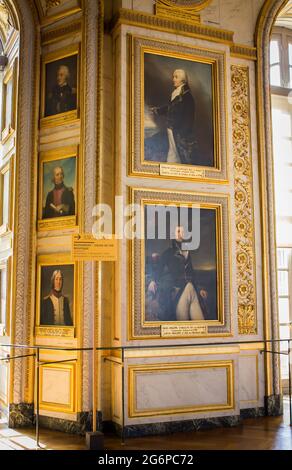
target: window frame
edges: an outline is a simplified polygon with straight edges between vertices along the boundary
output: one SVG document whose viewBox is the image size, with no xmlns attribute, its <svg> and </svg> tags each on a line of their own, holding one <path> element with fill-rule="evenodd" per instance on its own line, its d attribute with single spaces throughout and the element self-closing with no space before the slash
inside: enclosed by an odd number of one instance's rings
<svg viewBox="0 0 292 470">
<path fill-rule="evenodd" d="M 289 45 L 290 43 L 292 48 L 292 30 L 282 27 L 275 27 L 271 36 L 270 41 L 276 40 L 279 45 L 280 74 L 281 86 L 274 85 L 270 83 L 271 91 L 272 94 L 288 95 L 292 89 L 292 63 L 289 65 Z M 276 63 L 272 65 L 270 62 L 270 70 Z M 290 76 L 290 69 L 291 71 L 291 79 Z"/>
</svg>

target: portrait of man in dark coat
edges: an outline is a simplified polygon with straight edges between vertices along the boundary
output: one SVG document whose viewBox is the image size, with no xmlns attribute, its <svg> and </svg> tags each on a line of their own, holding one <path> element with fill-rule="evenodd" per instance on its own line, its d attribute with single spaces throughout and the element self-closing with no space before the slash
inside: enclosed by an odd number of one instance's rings
<svg viewBox="0 0 292 470">
<path fill-rule="evenodd" d="M 143 112 L 142 116 L 143 140 L 142 161 L 166 164 L 212 167 L 215 165 L 215 154 L 216 150 L 214 146 L 215 139 L 214 83 L 213 65 L 188 58 L 145 52 L 143 70 Z"/>
<path fill-rule="evenodd" d="M 163 106 L 152 108 L 153 113 L 159 115 L 165 115 L 166 119 L 166 127 L 168 143 L 167 163 L 187 164 L 191 164 L 195 163 L 195 154 L 196 142 L 194 133 L 195 103 L 188 82 L 187 73 L 183 69 L 174 70 L 173 77 L 173 81 L 174 89 L 171 95 L 169 103 Z"/>
<path fill-rule="evenodd" d="M 55 270 L 52 275 L 51 280 L 51 292 L 41 300 L 40 326 L 47 325 L 69 326 L 73 325 L 72 317 L 70 309 L 70 305 L 68 297 L 64 296 L 62 292 L 63 288 L 64 280 L 63 274 L 61 270 Z"/>
<path fill-rule="evenodd" d="M 67 187 L 64 183 L 65 174 L 62 166 L 57 166 L 53 169 L 52 180 L 53 185 L 54 183 L 54 188 L 47 194 L 45 206 L 43 210 L 43 219 L 51 218 L 69 216 L 75 215 L 75 201 L 74 192 L 72 187 Z"/>
<path fill-rule="evenodd" d="M 146 297 L 150 302 L 154 300 L 160 320 L 175 321 L 206 320 L 208 316 L 206 301 L 208 294 L 204 287 L 198 285 L 192 263 L 191 255 L 188 250 L 183 250 L 184 232 L 183 227 L 176 227 L 176 236 L 174 240 L 171 240 L 171 246 L 164 251 L 160 256 L 156 255 L 156 259 L 152 259 L 152 267 L 151 271 L 148 275 L 148 279 Z"/>
<path fill-rule="evenodd" d="M 70 70 L 69 66 L 61 63 L 58 67 L 54 84 L 46 95 L 45 116 L 49 116 L 67 112 L 73 110 L 77 108 L 77 92 L 75 87 L 70 84 Z"/>
</svg>

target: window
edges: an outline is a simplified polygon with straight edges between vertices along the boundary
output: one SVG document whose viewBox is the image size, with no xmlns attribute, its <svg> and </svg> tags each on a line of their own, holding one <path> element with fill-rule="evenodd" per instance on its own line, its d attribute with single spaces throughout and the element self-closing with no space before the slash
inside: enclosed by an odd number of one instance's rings
<svg viewBox="0 0 292 470">
<path fill-rule="evenodd" d="M 279 331 L 280 339 L 286 339 L 291 338 L 292 300 L 292 107 L 287 97 L 280 94 L 272 94 L 272 120 L 273 126 L 274 166 L 275 199 L 276 221 L 277 265 L 278 289 Z M 285 388 L 288 377 L 288 365 L 286 356 L 281 356 L 281 376 Z M 287 343 L 281 343 L 281 347 L 282 351 L 287 351 Z"/>
<path fill-rule="evenodd" d="M 271 41 L 270 46 L 270 76 L 271 84 L 274 86 L 281 86 L 281 74 L 280 59 L 280 55 L 279 40 L 275 39 Z"/>
<path fill-rule="evenodd" d="M 272 36 L 270 43 L 270 82 L 271 86 L 284 89 L 292 89 L 292 30 L 285 28 L 274 28 L 275 32 Z M 277 92 L 277 90 L 273 90 L 273 92 Z"/>
<path fill-rule="evenodd" d="M 292 88 L 292 42 L 289 42 L 288 47 L 288 51 L 289 69 L 289 88 Z"/>
</svg>

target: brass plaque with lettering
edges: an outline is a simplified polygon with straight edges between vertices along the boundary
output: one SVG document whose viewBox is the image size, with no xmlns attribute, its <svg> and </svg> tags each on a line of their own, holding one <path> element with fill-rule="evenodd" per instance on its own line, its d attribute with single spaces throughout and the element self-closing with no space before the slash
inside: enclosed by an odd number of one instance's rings
<svg viewBox="0 0 292 470">
<path fill-rule="evenodd" d="M 78 235 L 74 234 L 72 238 L 72 254 L 73 260 L 86 261 L 117 261 L 117 239 L 98 239 L 94 238 L 92 234 L 86 234 Z"/>
<path fill-rule="evenodd" d="M 192 324 L 186 325 L 188 324 L 178 324 L 172 325 L 174 324 L 168 325 L 170 324 L 166 325 L 161 325 L 161 337 L 191 337 L 205 335 L 208 333 L 207 325 L 199 324 Z"/>
<path fill-rule="evenodd" d="M 192 178 L 205 178 L 205 170 L 198 169 L 194 167 L 185 165 L 178 165 L 160 164 L 160 175 L 162 176 Z"/>
<path fill-rule="evenodd" d="M 70 338 L 74 338 L 75 334 L 75 328 L 73 327 L 67 327 L 49 326 L 45 327 L 41 326 L 37 326 L 35 329 L 35 335 L 38 336 L 63 337 Z"/>
</svg>

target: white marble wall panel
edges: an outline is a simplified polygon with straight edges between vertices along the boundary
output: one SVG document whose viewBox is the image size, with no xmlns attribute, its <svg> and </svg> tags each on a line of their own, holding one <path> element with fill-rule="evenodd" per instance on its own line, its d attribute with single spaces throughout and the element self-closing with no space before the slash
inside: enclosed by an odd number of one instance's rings
<svg viewBox="0 0 292 470">
<path fill-rule="evenodd" d="M 112 397 L 111 395 L 112 403 L 112 417 L 113 421 L 118 421 L 119 423 L 122 418 L 122 369 L 120 364 L 113 363 L 112 368 Z"/>
<path fill-rule="evenodd" d="M 7 394 L 8 388 L 8 368 L 6 364 L 0 363 L 0 378 L 1 376 L 0 383 L 0 400 L 5 404 L 7 404 L 8 398 Z"/>
<path fill-rule="evenodd" d="M 125 374 L 125 401 L 124 405 L 126 425 L 163 422 L 217 417 L 221 416 L 235 416 L 239 415 L 239 410 L 238 387 L 239 382 L 238 373 L 238 357 L 233 354 L 220 355 L 220 354 L 211 355 L 181 356 L 177 357 L 173 356 L 149 358 L 134 358 L 126 359 Z M 182 407 L 199 403 L 206 404 L 204 393 L 209 397 L 211 406 L 213 400 L 217 400 L 217 402 L 226 403 L 226 383 L 227 383 L 226 372 L 221 369 L 210 367 L 205 374 L 199 375 L 197 384 L 193 373 L 198 372 L 197 368 L 185 377 L 177 374 L 176 364 L 189 363 L 191 368 L 195 367 L 196 363 L 209 362 L 214 361 L 233 361 L 233 380 L 234 408 L 225 410 L 216 410 L 181 412 L 171 413 L 167 415 L 155 415 L 155 407 L 152 416 L 129 418 L 128 413 L 129 405 L 128 370 L 128 366 L 152 365 L 156 367 L 160 364 L 162 368 L 164 364 L 173 365 L 174 369 L 167 378 L 161 377 L 160 372 L 156 370 L 150 373 L 148 378 L 140 383 L 140 389 L 136 392 L 137 405 L 147 408 L 149 404 L 158 408 L 165 405 L 166 401 L 172 399 L 176 407 Z M 118 390 L 113 385 L 113 402 L 117 401 L 116 407 L 121 410 L 122 399 L 121 386 L 121 382 Z M 176 382 L 184 380 L 186 390 L 181 389 L 181 393 L 177 388 L 177 393 L 170 393 L 170 387 L 167 381 L 173 381 L 176 387 L 181 387 Z M 121 379 L 121 366 L 115 364 L 116 372 Z M 115 416 L 112 417 L 113 421 L 121 423 L 121 413 L 119 417 Z M 196 393 L 192 394 L 191 389 L 197 386 Z M 209 389 L 205 392 L 203 392 L 204 388 Z M 178 372 L 184 374 L 186 371 Z M 145 384 L 145 393 L 143 390 Z M 156 396 L 159 393 L 160 398 Z M 146 375 L 143 370 L 142 374 Z"/>
<path fill-rule="evenodd" d="M 264 362 L 264 356 L 259 353 L 259 351 L 253 350 L 241 352 L 239 359 L 239 391 L 240 409 L 263 407 L 264 405 L 265 385 Z"/>
<path fill-rule="evenodd" d="M 252 401 L 258 401 L 259 396 L 258 383 L 258 359 L 257 355 L 245 355 L 239 358 L 239 374 L 240 380 L 239 397 L 241 402 Z"/>
<path fill-rule="evenodd" d="M 221 368 L 212 368 L 188 370 L 153 371 L 150 373 L 136 372 L 136 388 L 134 392 L 136 397 L 136 410 L 139 412 L 145 410 L 155 410 L 190 407 L 195 407 L 213 405 L 222 405 L 227 404 L 228 399 L 227 394 L 227 369 L 223 367 Z"/>
<path fill-rule="evenodd" d="M 63 370 L 59 369 L 47 368 L 43 365 L 42 375 L 43 373 L 43 381 L 42 379 L 43 386 L 41 392 L 41 401 L 48 403 L 54 403 L 69 406 L 71 401 L 70 391 L 71 389 L 72 372 L 69 370 Z"/>
</svg>

